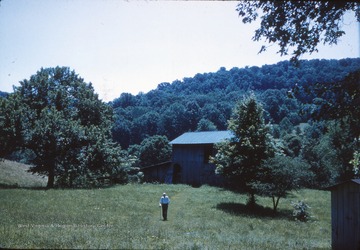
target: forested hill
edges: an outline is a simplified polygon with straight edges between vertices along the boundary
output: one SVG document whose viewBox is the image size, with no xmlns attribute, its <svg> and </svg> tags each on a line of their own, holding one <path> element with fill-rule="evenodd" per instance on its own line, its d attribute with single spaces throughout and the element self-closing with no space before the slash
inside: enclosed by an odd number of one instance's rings
<svg viewBox="0 0 360 250">
<path fill-rule="evenodd" d="M 186 131 L 205 130 L 222 130 L 227 128 L 227 123 L 235 103 L 252 90 L 264 106 L 266 120 L 278 125 L 285 118 L 294 125 L 307 121 L 308 117 L 299 115 L 300 101 L 296 99 L 288 97 L 288 92 L 296 85 L 301 86 L 318 83 L 325 84 L 341 81 L 351 72 L 360 70 L 360 58 L 337 60 L 301 60 L 299 67 L 295 67 L 288 60 L 272 65 L 266 65 L 259 67 L 233 68 L 229 70 L 221 67 L 217 72 L 197 74 L 193 77 L 175 81 L 171 83 L 160 83 L 156 89 L 145 94 L 141 93 L 135 96 L 128 93 L 123 93 L 111 103 L 115 112 L 115 125 L 113 131 L 114 139 L 120 143 L 123 148 L 127 148 L 130 144 L 138 144 L 148 136 L 157 135 L 165 135 L 170 140 Z"/>
</svg>

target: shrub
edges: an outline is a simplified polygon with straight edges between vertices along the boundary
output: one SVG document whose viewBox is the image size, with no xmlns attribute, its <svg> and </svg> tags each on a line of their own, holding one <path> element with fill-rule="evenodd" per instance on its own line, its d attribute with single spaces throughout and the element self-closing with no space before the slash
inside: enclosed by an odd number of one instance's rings
<svg viewBox="0 0 360 250">
<path fill-rule="evenodd" d="M 293 217 L 297 220 L 304 222 L 306 222 L 310 217 L 310 212 L 307 210 L 311 208 L 311 207 L 307 205 L 304 201 L 300 201 L 296 202 L 291 202 L 292 205 L 294 209 L 293 212 Z"/>
</svg>

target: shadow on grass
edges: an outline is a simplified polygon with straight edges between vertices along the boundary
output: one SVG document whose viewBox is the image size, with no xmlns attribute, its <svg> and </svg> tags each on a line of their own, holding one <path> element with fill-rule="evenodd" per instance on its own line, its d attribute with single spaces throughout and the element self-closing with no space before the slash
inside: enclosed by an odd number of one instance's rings
<svg viewBox="0 0 360 250">
<path fill-rule="evenodd" d="M 117 185 L 121 185 L 122 184 L 118 184 L 99 186 L 79 187 L 63 187 L 57 186 L 50 188 L 49 188 L 45 186 L 23 186 L 16 184 L 6 184 L 0 183 L 0 190 L 3 189 L 17 189 L 36 190 L 85 190 L 102 189 L 106 189 L 116 187 Z"/>
<path fill-rule="evenodd" d="M 276 213 L 272 208 L 266 207 L 264 207 L 260 205 L 248 206 L 244 204 L 236 203 L 220 203 L 215 207 L 218 209 L 227 213 L 237 216 L 245 216 L 257 218 L 285 219 L 292 220 L 293 220 L 292 214 L 292 210 L 278 210 Z"/>
<path fill-rule="evenodd" d="M 34 186 L 30 187 L 20 186 L 16 184 L 8 185 L 10 184 L 1 184 L 0 182 L 0 189 L 21 189 L 38 190 L 46 190 L 47 188 L 43 186 Z"/>
</svg>

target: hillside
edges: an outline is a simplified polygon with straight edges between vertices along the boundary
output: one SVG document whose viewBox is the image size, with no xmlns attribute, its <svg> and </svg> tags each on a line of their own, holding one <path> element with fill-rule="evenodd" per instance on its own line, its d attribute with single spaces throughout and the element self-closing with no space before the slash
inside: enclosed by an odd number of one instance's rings
<svg viewBox="0 0 360 250">
<path fill-rule="evenodd" d="M 360 69 L 360 58 L 348 58 L 340 60 L 308 60 L 301 61 L 300 66 L 296 67 L 287 60 L 273 65 L 266 65 L 258 67 L 233 68 L 229 70 L 221 68 L 216 72 L 197 74 L 193 77 L 184 78 L 182 81 L 176 80 L 171 83 L 160 83 L 156 89 L 145 94 L 141 93 L 135 96 L 128 93 L 123 93 L 111 103 L 115 113 L 115 118 L 113 132 L 113 138 L 124 148 L 134 144 L 140 144 L 146 137 L 158 134 L 167 136 L 171 140 L 185 132 L 201 129 L 214 128 L 218 130 L 223 130 L 227 128 L 227 123 L 235 103 L 250 92 L 254 92 L 263 104 L 265 111 L 265 120 L 277 125 L 286 117 L 294 125 L 308 122 L 310 116 L 300 115 L 301 105 L 306 100 L 307 96 L 300 99 L 292 99 L 288 97 L 288 92 L 296 86 L 307 86 L 317 83 L 328 84 L 342 80 L 350 73 Z"/>
<path fill-rule="evenodd" d="M 26 188 L 45 187 L 48 179 L 37 175 L 34 175 L 28 172 L 30 166 L 28 165 L 12 161 L 0 159 L 0 187 L 22 187 Z"/>
</svg>

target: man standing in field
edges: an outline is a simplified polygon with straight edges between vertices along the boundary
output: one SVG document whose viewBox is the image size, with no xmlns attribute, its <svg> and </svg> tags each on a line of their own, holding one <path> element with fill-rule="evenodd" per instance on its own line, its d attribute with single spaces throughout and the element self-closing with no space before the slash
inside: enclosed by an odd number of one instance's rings
<svg viewBox="0 0 360 250">
<path fill-rule="evenodd" d="M 167 214 L 168 206 L 170 202 L 170 200 L 168 196 L 167 196 L 165 192 L 164 192 L 160 199 L 159 206 L 163 207 L 162 208 L 162 215 L 165 222 L 167 219 Z"/>
</svg>

